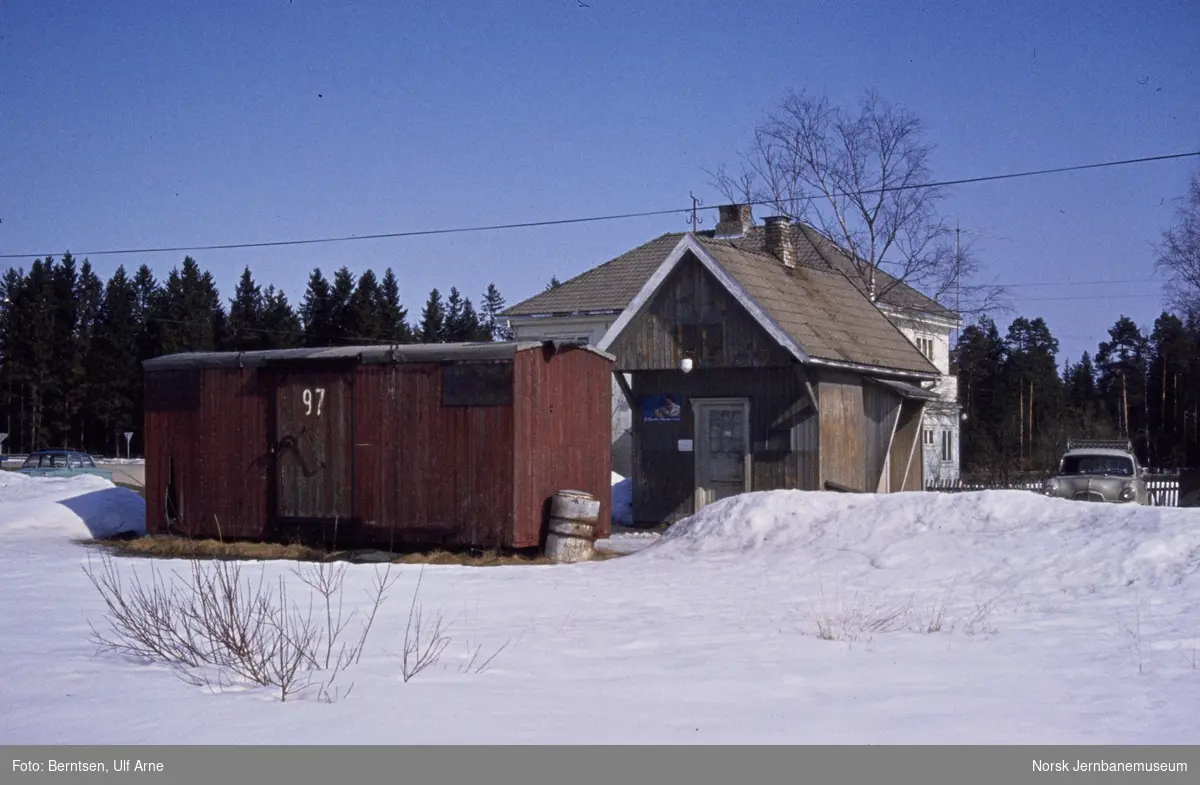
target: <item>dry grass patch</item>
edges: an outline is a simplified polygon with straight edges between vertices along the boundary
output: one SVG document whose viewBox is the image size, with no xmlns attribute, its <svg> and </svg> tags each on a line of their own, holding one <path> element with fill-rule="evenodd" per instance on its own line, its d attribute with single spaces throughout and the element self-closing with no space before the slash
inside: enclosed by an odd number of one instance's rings
<svg viewBox="0 0 1200 785">
<path fill-rule="evenodd" d="M 354 562 L 469 566 L 478 567 L 550 565 L 552 561 L 539 553 L 511 553 L 494 550 L 482 551 L 451 551 L 440 549 L 409 553 L 391 553 L 375 550 L 331 552 L 297 543 L 280 543 L 195 539 L 166 535 L 147 535 L 128 539 L 84 540 L 82 544 L 100 546 L 120 555 L 149 558 L 247 560 L 261 561 L 276 560 L 307 562 Z M 592 561 L 603 561 L 625 555 L 614 551 L 597 549 Z"/>
<path fill-rule="evenodd" d="M 192 559 L 275 560 L 304 561 L 326 561 L 328 556 L 326 552 L 296 543 L 242 542 L 227 542 L 214 539 L 194 539 L 165 535 L 149 535 L 128 539 L 88 540 L 83 544 L 102 546 L 123 555 L 157 558 Z"/>
</svg>

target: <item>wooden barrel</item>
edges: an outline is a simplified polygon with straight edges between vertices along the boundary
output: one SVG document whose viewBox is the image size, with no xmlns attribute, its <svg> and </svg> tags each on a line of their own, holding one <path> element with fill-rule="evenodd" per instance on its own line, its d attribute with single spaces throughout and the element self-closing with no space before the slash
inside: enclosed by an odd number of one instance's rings
<svg viewBox="0 0 1200 785">
<path fill-rule="evenodd" d="M 595 528 L 599 517 L 600 503 L 595 497 L 581 491 L 561 491 L 552 496 L 545 554 L 554 563 L 573 563 L 590 559 L 594 554 Z"/>
</svg>

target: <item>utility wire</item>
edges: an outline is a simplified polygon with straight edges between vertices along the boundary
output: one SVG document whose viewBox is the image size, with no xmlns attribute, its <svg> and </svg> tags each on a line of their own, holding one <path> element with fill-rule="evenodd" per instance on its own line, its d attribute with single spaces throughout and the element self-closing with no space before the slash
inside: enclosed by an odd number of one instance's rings
<svg viewBox="0 0 1200 785">
<path fill-rule="evenodd" d="M 73 254 L 79 256 L 131 255 L 170 252 L 188 252 L 293 246 L 490 231 L 556 226 L 678 214 L 690 214 L 695 206 L 667 209 L 584 217 L 450 228 L 418 230 L 317 238 L 188 246 L 173 246 L 87 251 Z M 1200 151 L 1189 152 L 1045 169 L 864 190 L 830 194 L 834 197 L 842 197 L 979 183 L 1177 159 L 1200 156 Z M 0 254 L 0 259 L 23 259 L 50 256 L 54 254 Z M 747 203 L 754 206 L 774 204 L 769 199 Z M 809 196 L 798 200 L 809 201 L 825 197 Z M 710 210 L 716 207 L 697 208 Z"/>
<path fill-rule="evenodd" d="M 1054 286 L 1080 286 L 1149 283 L 1162 283 L 1161 279 L 1151 278 L 1143 278 L 1141 279 L 1113 279 L 1086 281 L 1062 281 L 1028 282 L 997 284 L 987 285 L 1002 288 L 1020 288 Z"/>
</svg>

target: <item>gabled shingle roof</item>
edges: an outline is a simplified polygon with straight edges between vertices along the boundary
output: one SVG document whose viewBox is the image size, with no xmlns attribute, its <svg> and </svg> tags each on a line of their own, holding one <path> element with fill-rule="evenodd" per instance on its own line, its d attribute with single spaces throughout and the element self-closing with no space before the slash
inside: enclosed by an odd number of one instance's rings
<svg viewBox="0 0 1200 785">
<path fill-rule="evenodd" d="M 505 310 L 503 316 L 541 315 L 620 311 L 625 308 L 684 233 L 668 233 L 563 283 L 560 287 L 531 297 Z M 811 268 L 836 270 L 844 274 L 855 287 L 865 295 L 866 288 L 851 258 L 834 242 L 812 227 L 802 223 L 795 223 L 792 228 L 798 264 Z M 952 319 L 958 318 L 953 311 L 881 270 L 877 274 L 880 288 L 886 289 L 879 303 Z M 742 238 L 723 240 L 737 247 L 760 252 L 765 250 L 765 234 L 761 226 L 755 226 Z M 697 232 L 699 239 L 713 239 L 713 231 Z"/>
<path fill-rule="evenodd" d="M 753 251 L 722 240 L 697 238 L 721 265 L 809 356 L 824 360 L 937 375 L 937 368 L 840 272 L 799 264 L 790 270 L 765 251 Z"/>
<path fill-rule="evenodd" d="M 798 222 L 792 225 L 793 242 L 797 252 L 797 262 L 806 266 L 839 270 L 865 297 L 867 288 L 851 256 L 833 241 L 810 225 Z M 878 303 L 951 319 L 957 318 L 954 312 L 905 283 L 897 279 L 880 269 L 876 274 L 878 290 L 885 290 Z M 765 233 L 761 227 L 755 226 L 743 237 L 728 241 L 738 246 L 757 251 L 765 251 Z M 712 236 L 712 231 L 702 234 Z"/>
<path fill-rule="evenodd" d="M 566 314 L 620 311 L 627 307 L 645 283 L 683 236 L 683 233 L 669 233 L 654 239 L 578 276 L 563 282 L 560 286 L 534 296 L 503 311 L 502 316 Z"/>
<path fill-rule="evenodd" d="M 865 295 L 865 287 L 847 254 L 813 228 L 797 223 L 792 229 L 798 264 L 791 271 L 765 249 L 765 231 L 756 225 L 742 237 L 715 239 L 712 231 L 695 233 L 696 240 L 809 356 L 822 360 L 936 375 L 938 371 Z M 679 243 L 686 233 L 668 233 L 546 291 L 504 310 L 503 316 L 538 316 L 619 312 L 626 309 Z M 881 302 L 954 318 L 954 313 L 901 282 L 889 290 Z"/>
</svg>

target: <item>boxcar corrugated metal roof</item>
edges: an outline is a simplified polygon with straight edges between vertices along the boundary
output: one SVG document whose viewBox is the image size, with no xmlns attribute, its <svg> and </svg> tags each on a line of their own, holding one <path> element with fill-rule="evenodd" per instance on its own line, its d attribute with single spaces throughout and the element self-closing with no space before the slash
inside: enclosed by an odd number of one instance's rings
<svg viewBox="0 0 1200 785">
<path fill-rule="evenodd" d="M 615 361 L 615 357 L 592 346 L 581 346 L 573 343 L 556 341 L 526 341 L 522 342 L 487 342 L 432 344 L 370 345 L 233 352 L 199 352 L 172 354 L 150 359 L 143 362 L 144 369 L 149 371 L 183 368 L 220 367 L 254 367 L 279 362 L 314 361 L 348 361 L 366 363 L 420 363 L 478 361 L 509 361 L 517 352 L 551 347 L 556 350 L 568 347 L 581 349 Z"/>
</svg>

